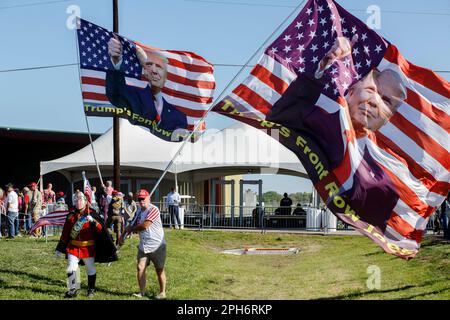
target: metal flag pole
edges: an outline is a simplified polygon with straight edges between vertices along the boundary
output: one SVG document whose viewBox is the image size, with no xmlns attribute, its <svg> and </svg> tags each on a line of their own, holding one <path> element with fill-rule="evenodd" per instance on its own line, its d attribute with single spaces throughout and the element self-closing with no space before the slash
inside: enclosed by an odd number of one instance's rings
<svg viewBox="0 0 450 320">
<path fill-rule="evenodd" d="M 251 61 L 260 51 L 261 49 L 265 47 L 267 43 L 278 31 L 291 17 L 306 1 L 306 0 L 300 3 L 266 39 L 263 43 L 252 55 L 222 91 L 219 95 L 219 97 L 213 101 L 211 105 L 201 118 L 197 123 L 192 131 L 186 139 L 185 138 L 180 147 L 171 160 L 158 180 L 153 188 L 150 193 L 150 199 L 153 194 L 166 174 L 173 164 L 175 160 L 180 154 L 187 142 L 191 140 L 192 136 L 199 127 L 209 112 L 222 97 L 225 92 L 237 78 Z"/>
</svg>

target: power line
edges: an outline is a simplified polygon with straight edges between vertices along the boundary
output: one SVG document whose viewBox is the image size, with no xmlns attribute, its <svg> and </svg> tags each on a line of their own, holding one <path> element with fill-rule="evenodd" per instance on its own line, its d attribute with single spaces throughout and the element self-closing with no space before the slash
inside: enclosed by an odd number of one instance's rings
<svg viewBox="0 0 450 320">
<path fill-rule="evenodd" d="M 51 1 L 41 2 L 31 3 L 19 5 L 15 5 L 9 6 L 0 7 L 0 9 L 8 9 L 22 7 L 34 6 L 50 4 L 57 3 L 68 2 L 71 0 L 54 0 L 56 1 Z"/>
<path fill-rule="evenodd" d="M 60 67 L 75 66 L 80 64 L 78 63 L 72 63 L 68 64 L 53 65 L 45 66 L 41 66 L 24 68 L 20 68 L 4 70 L 0 70 L 0 73 L 12 72 L 21 71 L 25 71 L 43 69 L 59 68 Z M 255 65 L 251 65 L 245 64 L 247 65 L 241 64 L 228 64 L 218 63 L 212 65 L 215 67 L 255 67 Z M 450 70 L 434 70 L 434 72 L 439 73 L 450 73 Z"/>
<path fill-rule="evenodd" d="M 183 1 L 193 2 L 208 3 L 222 5 L 241 5 L 246 6 L 265 7 L 269 7 L 292 8 L 296 6 L 292 5 L 288 5 L 268 4 L 253 3 L 245 2 L 227 2 L 223 1 L 201 0 L 185 0 Z M 450 16 L 450 13 L 434 12 L 407 11 L 393 10 L 385 10 L 381 9 L 382 14 L 383 13 L 408 14 L 432 15 Z M 368 11 L 360 9 L 345 9 L 348 11 L 358 12 L 362 12 L 366 13 Z"/>
<path fill-rule="evenodd" d="M 78 65 L 78 63 L 72 63 L 70 64 L 53 65 L 47 66 L 41 66 L 24 68 L 20 68 L 5 70 L 0 70 L 0 73 L 12 72 L 21 71 L 35 70 L 42 69 L 46 69 L 62 67 Z"/>
</svg>

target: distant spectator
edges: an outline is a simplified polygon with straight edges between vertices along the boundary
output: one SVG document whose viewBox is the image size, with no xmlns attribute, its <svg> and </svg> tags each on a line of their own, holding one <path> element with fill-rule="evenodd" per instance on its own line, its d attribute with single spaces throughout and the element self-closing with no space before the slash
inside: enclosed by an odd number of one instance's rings
<svg viewBox="0 0 450 320">
<path fill-rule="evenodd" d="M 298 203 L 296 208 L 294 209 L 293 214 L 294 215 L 306 215 L 306 211 L 302 208 L 300 203 Z"/>
<path fill-rule="evenodd" d="M 19 234 L 21 230 L 25 230 L 25 222 L 24 203 L 24 197 L 23 190 L 15 189 L 17 190 L 15 190 L 18 195 L 18 208 L 19 212 L 18 221 L 18 229 L 16 229 L 16 233 Z"/>
<path fill-rule="evenodd" d="M 105 184 L 106 190 L 106 194 L 110 196 L 112 196 L 112 193 L 114 189 L 112 186 L 112 181 L 108 181 L 110 180 L 106 181 L 106 186 Z"/>
<path fill-rule="evenodd" d="M 114 231 L 116 235 L 116 245 L 117 245 L 121 236 L 122 229 L 123 223 L 123 213 L 122 215 L 123 207 L 123 194 L 116 190 L 112 191 L 112 199 L 108 209 L 108 216 L 106 224 L 108 230 L 112 235 L 112 225 L 114 225 Z"/>
<path fill-rule="evenodd" d="M 6 218 L 6 210 L 4 201 L 5 195 L 5 194 L 4 190 L 0 187 L 0 239 L 2 236 L 2 232 L 3 228 L 2 221 L 2 215 L 5 215 Z"/>
<path fill-rule="evenodd" d="M 59 191 L 58 193 L 57 191 L 56 198 L 56 202 L 59 203 L 65 204 L 65 195 L 63 191 Z"/>
<path fill-rule="evenodd" d="M 48 188 L 43 191 L 44 200 L 43 198 L 45 204 L 46 203 L 56 203 L 56 195 L 55 193 L 52 189 L 52 183 L 48 183 L 47 187 Z"/>
<path fill-rule="evenodd" d="M 254 222 L 254 226 L 257 227 L 261 226 L 260 225 L 261 217 L 263 214 L 263 210 L 260 206 L 258 202 L 256 205 L 256 209 L 255 207 L 252 212 L 252 217 Z"/>
<path fill-rule="evenodd" d="M 97 190 L 98 189 L 94 186 L 92 186 L 92 195 L 91 204 L 96 204 L 97 202 L 96 196 Z"/>
<path fill-rule="evenodd" d="M 105 224 L 108 216 L 108 209 L 110 200 L 111 196 L 109 196 L 106 192 L 106 186 L 102 186 L 98 192 L 96 196 L 98 203 L 100 217 L 101 215 L 102 219 L 103 217 Z"/>
<path fill-rule="evenodd" d="M 179 229 L 181 228 L 181 224 L 179 214 L 179 205 L 181 201 L 179 193 L 174 189 L 176 188 L 172 187 L 170 192 L 167 195 L 167 203 L 170 215 L 170 227 L 176 229 L 174 228 Z"/>
<path fill-rule="evenodd" d="M 22 212 L 24 213 L 24 224 L 26 233 L 28 233 L 32 226 L 32 220 L 31 213 L 30 215 L 28 210 L 29 204 L 29 194 L 30 190 L 28 187 L 24 187 L 22 191 L 23 195 L 23 208 Z"/>
<path fill-rule="evenodd" d="M 37 222 L 40 216 L 40 212 L 42 205 L 42 198 L 41 193 L 37 188 L 37 182 L 33 182 L 29 185 L 30 189 L 28 195 L 29 201 L 27 214 L 30 214 L 32 218 L 33 223 Z M 42 236 L 42 228 L 38 228 L 37 230 L 36 228 L 34 235 L 38 237 Z"/>
<path fill-rule="evenodd" d="M 18 220 L 18 196 L 14 189 L 13 183 L 8 183 L 10 184 L 6 185 L 7 189 L 6 205 L 7 211 L 8 233 L 8 238 L 13 239 L 17 236 L 16 232 L 18 228 L 19 221 Z"/>
<path fill-rule="evenodd" d="M 449 192 L 446 199 L 442 204 L 441 207 L 441 213 L 440 215 L 442 228 L 444 233 L 443 235 L 444 239 L 450 240 L 450 192 Z"/>
<path fill-rule="evenodd" d="M 291 215 L 291 212 L 292 200 L 289 198 L 287 193 L 284 193 L 284 197 L 281 199 L 280 204 L 281 214 L 284 215 Z"/>
<path fill-rule="evenodd" d="M 129 192 L 127 196 L 124 200 L 124 211 L 125 211 L 124 215 L 124 219 L 125 227 L 127 227 L 134 217 L 137 210 L 137 204 L 134 200 L 134 196 L 132 192 Z"/>
</svg>

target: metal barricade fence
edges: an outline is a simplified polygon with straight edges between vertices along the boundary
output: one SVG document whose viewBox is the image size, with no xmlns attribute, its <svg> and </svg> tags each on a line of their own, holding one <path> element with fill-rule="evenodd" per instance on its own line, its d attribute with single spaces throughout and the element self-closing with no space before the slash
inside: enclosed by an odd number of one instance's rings
<svg viewBox="0 0 450 320">
<path fill-rule="evenodd" d="M 333 213 L 327 209 L 322 209 L 309 207 L 305 208 L 306 213 L 302 214 L 292 214 L 295 207 L 285 208 L 270 206 L 262 207 L 244 206 L 207 205 L 191 204 L 180 205 L 182 213 L 180 217 L 181 227 L 200 229 L 254 229 L 263 231 L 270 230 L 297 230 L 312 231 L 328 233 L 336 231 L 354 230 L 352 227 L 337 219 Z M 174 226 L 167 206 L 163 203 L 152 203 L 160 209 L 162 222 L 164 227 Z M 51 236 L 57 236 L 61 235 L 63 226 L 46 226 L 44 230 L 44 235 Z M 2 236 L 7 235 L 6 220 L 6 215 L 2 214 L 2 208 L 0 205 L 0 231 Z M 427 225 L 427 231 L 433 231 L 435 226 L 435 215 L 439 213 L 434 213 L 430 218 Z M 19 225 L 21 229 L 25 230 L 25 216 L 20 212 Z M 41 211 L 45 215 L 46 211 Z"/>
<path fill-rule="evenodd" d="M 295 206 L 288 208 L 269 206 L 262 208 L 251 206 L 202 205 L 196 204 L 181 205 L 184 213 L 181 222 L 183 227 L 203 229 L 218 229 L 222 228 L 233 229 L 259 229 L 264 230 L 275 229 L 317 231 L 327 233 L 338 231 L 354 230 L 354 228 L 341 221 L 329 210 L 310 207 L 305 208 L 306 213 L 298 215 L 294 214 Z M 152 203 L 160 208 L 162 222 L 165 227 L 173 226 L 172 220 L 167 207 L 164 203 Z M 434 224 L 433 219 L 431 216 L 427 226 L 427 230 L 433 230 Z"/>
</svg>

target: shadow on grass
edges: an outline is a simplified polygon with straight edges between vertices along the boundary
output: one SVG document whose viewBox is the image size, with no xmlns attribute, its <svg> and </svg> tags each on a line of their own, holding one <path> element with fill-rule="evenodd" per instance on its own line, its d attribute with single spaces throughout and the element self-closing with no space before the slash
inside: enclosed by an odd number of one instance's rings
<svg viewBox="0 0 450 320">
<path fill-rule="evenodd" d="M 319 298 L 315 300 L 323 300 L 346 299 L 350 299 L 359 298 L 365 296 L 369 296 L 375 294 L 387 293 L 394 292 L 398 292 L 406 290 L 413 288 L 418 288 L 422 287 L 431 286 L 435 284 L 440 281 L 426 281 L 417 285 L 407 285 L 402 287 L 383 290 L 373 290 L 361 292 L 358 292 L 329 297 Z M 431 292 L 426 292 L 414 295 L 407 297 L 397 298 L 395 299 L 406 300 L 411 299 L 415 297 L 423 296 L 440 293 L 441 292 L 450 289 L 448 288 L 439 289 Z"/>
<path fill-rule="evenodd" d="M 408 300 L 419 297 L 423 297 L 435 294 L 440 294 L 446 291 L 450 291 L 450 286 L 448 287 L 447 287 L 435 290 L 430 292 L 426 292 L 409 296 L 407 297 L 398 298 L 398 300 Z"/>
<path fill-rule="evenodd" d="M 33 280 L 45 282 L 46 284 L 53 285 L 61 286 L 62 282 L 51 278 L 49 278 L 39 274 L 35 274 L 23 271 L 18 270 L 4 269 L 0 269 L 0 273 L 11 274 L 12 274 L 16 276 L 25 276 L 32 279 Z"/>
<path fill-rule="evenodd" d="M 59 290 L 45 289 L 28 286 L 18 285 L 10 285 L 5 282 L 6 281 L 0 280 L 0 286 L 3 290 L 7 289 L 11 289 L 19 291 L 28 291 L 28 290 L 36 293 L 40 293 L 50 295 L 62 296 L 64 294 L 65 290 Z M 61 287 L 60 283 L 58 287 Z"/>
<path fill-rule="evenodd" d="M 0 287 L 3 289 L 29 290 L 36 292 L 47 294 L 56 294 L 60 295 L 64 293 L 66 289 L 61 281 L 46 277 L 41 275 L 23 271 L 6 269 L 0 269 L 0 273 L 8 274 L 12 274 L 16 276 L 20 276 L 27 277 L 37 282 L 41 282 L 52 286 L 56 286 L 59 288 L 65 288 L 62 290 L 51 290 L 43 289 L 27 286 L 19 286 L 6 284 L 6 282 L 0 279 Z M 97 286 L 96 291 L 99 292 L 111 295 L 120 296 L 127 296 L 131 297 L 134 292 L 121 292 L 113 291 L 106 289 Z"/>
<path fill-rule="evenodd" d="M 403 291 L 401 290 L 405 290 L 416 287 L 412 285 L 409 285 L 398 288 L 389 289 L 383 290 L 372 290 L 368 291 L 351 293 L 347 294 L 329 297 L 319 298 L 314 300 L 331 300 L 338 299 L 336 300 L 343 299 L 352 299 L 362 297 L 367 295 L 385 293 Z"/>
</svg>

